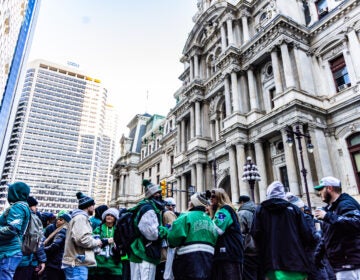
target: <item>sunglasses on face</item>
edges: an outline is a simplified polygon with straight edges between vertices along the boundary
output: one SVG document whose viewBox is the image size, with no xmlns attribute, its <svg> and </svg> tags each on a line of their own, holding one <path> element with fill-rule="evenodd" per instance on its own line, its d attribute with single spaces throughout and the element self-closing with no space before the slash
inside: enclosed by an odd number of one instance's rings
<svg viewBox="0 0 360 280">
<path fill-rule="evenodd" d="M 216 196 L 217 195 L 213 194 L 209 197 L 212 198 L 216 198 Z"/>
</svg>

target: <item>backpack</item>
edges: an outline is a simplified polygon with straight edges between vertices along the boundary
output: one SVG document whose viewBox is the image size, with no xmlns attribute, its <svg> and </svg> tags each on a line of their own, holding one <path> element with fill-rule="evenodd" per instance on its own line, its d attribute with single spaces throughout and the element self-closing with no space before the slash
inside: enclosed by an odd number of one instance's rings
<svg viewBox="0 0 360 280">
<path fill-rule="evenodd" d="M 42 240 L 43 234 L 43 228 L 42 223 L 40 219 L 36 214 L 31 211 L 30 212 L 30 218 L 26 229 L 23 236 L 22 247 L 22 251 L 24 255 L 29 255 L 29 254 L 37 252 L 38 249 Z"/>
<path fill-rule="evenodd" d="M 152 208 L 150 204 L 147 203 L 140 206 L 141 207 L 137 207 L 130 209 L 124 209 L 120 211 L 118 219 L 116 223 L 114 235 L 114 241 L 116 245 L 116 249 L 118 253 L 122 256 L 129 254 L 131 250 L 130 247 L 133 242 L 136 238 L 140 236 L 140 233 L 136 225 L 141 218 L 144 213 Z"/>
</svg>

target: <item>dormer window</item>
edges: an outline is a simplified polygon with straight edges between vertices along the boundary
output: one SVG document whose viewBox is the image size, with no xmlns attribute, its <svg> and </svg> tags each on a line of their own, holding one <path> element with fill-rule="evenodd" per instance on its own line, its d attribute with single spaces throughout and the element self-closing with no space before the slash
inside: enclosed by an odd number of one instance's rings
<svg viewBox="0 0 360 280">
<path fill-rule="evenodd" d="M 321 19 L 323 17 L 327 14 L 328 14 L 328 5 L 327 0 L 320 0 L 316 2 L 316 5 L 319 19 Z"/>
</svg>

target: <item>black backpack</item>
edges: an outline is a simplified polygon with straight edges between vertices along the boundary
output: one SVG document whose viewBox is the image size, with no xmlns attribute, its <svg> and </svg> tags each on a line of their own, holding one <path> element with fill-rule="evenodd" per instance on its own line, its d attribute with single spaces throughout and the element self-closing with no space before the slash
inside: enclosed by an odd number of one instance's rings
<svg viewBox="0 0 360 280">
<path fill-rule="evenodd" d="M 141 218 L 144 213 L 153 207 L 148 203 L 147 203 L 137 207 L 129 209 L 124 209 L 120 211 L 118 219 L 116 223 L 114 235 L 114 240 L 116 247 L 117 253 L 123 256 L 130 253 L 130 247 L 133 242 L 136 238 L 140 236 L 140 233 L 136 225 Z"/>
</svg>

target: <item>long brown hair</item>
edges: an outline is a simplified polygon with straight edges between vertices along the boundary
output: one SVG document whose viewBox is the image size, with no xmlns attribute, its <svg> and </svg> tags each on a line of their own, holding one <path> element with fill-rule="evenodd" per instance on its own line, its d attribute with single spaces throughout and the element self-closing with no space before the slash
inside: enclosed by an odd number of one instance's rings
<svg viewBox="0 0 360 280">
<path fill-rule="evenodd" d="M 228 195 L 223 188 L 216 188 L 211 190 L 211 194 L 216 196 L 217 201 L 217 205 L 216 210 L 218 210 L 219 209 L 225 205 L 227 205 L 231 207 L 235 210 L 235 207 L 233 206 L 231 201 Z"/>
</svg>

